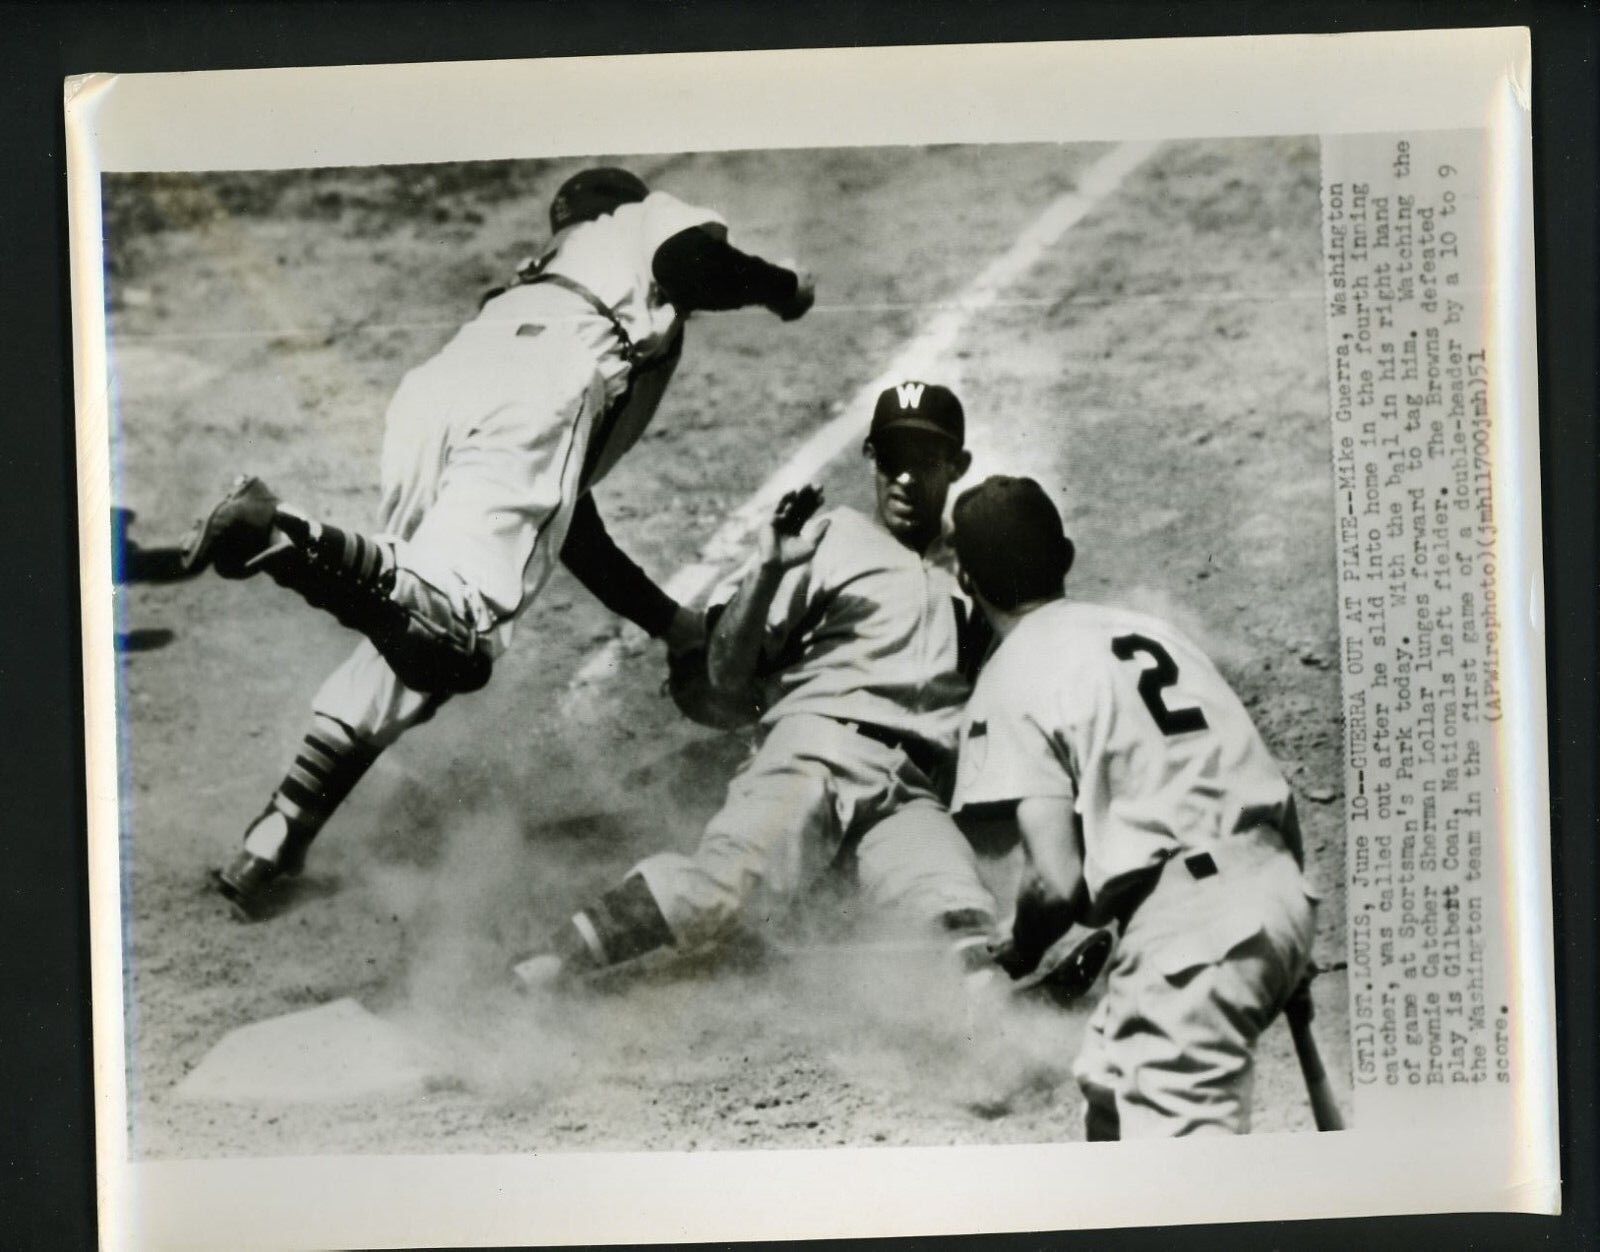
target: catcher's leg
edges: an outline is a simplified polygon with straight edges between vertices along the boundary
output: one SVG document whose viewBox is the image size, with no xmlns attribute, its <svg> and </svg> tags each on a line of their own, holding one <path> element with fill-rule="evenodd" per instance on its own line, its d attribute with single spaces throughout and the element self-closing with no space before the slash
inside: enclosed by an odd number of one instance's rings
<svg viewBox="0 0 1600 1252">
<path fill-rule="evenodd" d="M 396 594 L 399 572 L 392 543 L 320 523 L 284 506 L 261 480 L 244 476 L 198 525 L 185 550 L 185 568 L 196 572 L 210 565 L 226 578 L 243 578 L 261 572 L 368 638 L 406 685 L 420 692 L 450 694 L 474 691 L 487 683 L 492 666 L 491 647 L 471 618 L 441 590 L 412 578 L 405 581 L 403 597 Z"/>
<path fill-rule="evenodd" d="M 322 826 L 359 781 L 378 754 L 377 750 L 357 739 L 348 728 L 326 717 L 315 717 L 290 766 L 262 813 L 247 828 L 243 847 L 229 863 L 216 874 L 217 888 L 245 919 L 258 915 L 274 882 L 282 876 L 300 873 L 308 847 Z"/>
<path fill-rule="evenodd" d="M 301 871 L 310 844 L 381 752 L 407 730 L 427 720 L 444 703 L 443 697 L 423 695 L 403 686 L 370 644 L 363 643 L 324 683 L 314 700 L 312 722 L 267 807 L 247 829 L 243 847 L 216 876 L 217 886 L 243 918 L 259 916 L 281 878 Z"/>
</svg>

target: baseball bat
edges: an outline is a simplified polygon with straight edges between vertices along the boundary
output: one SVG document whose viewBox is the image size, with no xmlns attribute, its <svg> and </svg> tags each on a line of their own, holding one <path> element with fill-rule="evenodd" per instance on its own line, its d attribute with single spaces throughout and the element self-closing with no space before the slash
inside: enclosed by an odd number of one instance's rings
<svg viewBox="0 0 1600 1252">
<path fill-rule="evenodd" d="M 1309 977 L 1297 989 L 1285 1007 L 1285 1014 L 1311 1105 L 1317 1131 L 1336 1131 L 1345 1129 L 1345 1122 L 1334 1095 L 1312 1031 L 1313 1006 L 1310 993 Z"/>
</svg>

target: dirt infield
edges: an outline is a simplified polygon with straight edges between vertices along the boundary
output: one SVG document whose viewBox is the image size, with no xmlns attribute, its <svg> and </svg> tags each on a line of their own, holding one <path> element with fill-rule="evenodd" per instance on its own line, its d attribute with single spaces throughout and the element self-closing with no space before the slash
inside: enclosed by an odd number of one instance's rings
<svg viewBox="0 0 1600 1252">
<path fill-rule="evenodd" d="M 660 694 L 662 656 L 629 633 L 615 674 L 574 694 L 573 674 L 619 628 L 568 576 L 556 575 L 485 692 L 456 701 L 386 755 L 319 841 L 294 911 L 251 928 L 232 923 L 204 880 L 268 797 L 304 725 L 310 693 L 353 643 L 337 625 L 272 586 L 205 580 L 119 591 L 119 631 L 172 629 L 170 646 L 126 653 L 120 666 L 131 1129 L 136 1156 L 1034 1142 L 1081 1137 L 1081 1103 L 1067 1070 L 1083 1015 L 1020 1012 L 999 1038 L 978 1038 L 916 960 L 854 947 L 818 948 L 681 970 L 575 1004 L 555 1020 L 511 998 L 499 980 L 506 956 L 651 850 L 692 846 L 745 745 L 680 721 Z M 1080 597 L 1128 602 L 1167 615 L 1207 643 L 1296 783 L 1314 873 L 1327 890 L 1315 955 L 1323 966 L 1344 960 L 1342 785 L 1315 140 L 1167 144 L 1055 246 L 969 333 L 939 376 L 965 398 L 981 473 L 1024 469 L 1058 485 L 1080 556 L 1069 587 Z M 543 206 L 571 161 L 281 173 L 108 177 L 105 187 L 116 423 L 116 503 L 135 509 L 141 542 L 175 538 L 236 471 L 252 471 L 330 522 L 367 527 L 374 508 L 382 409 L 401 374 L 431 353 L 542 234 Z M 652 431 L 596 494 L 613 534 L 652 573 L 666 576 L 823 420 L 1104 150 L 1100 145 L 700 154 L 629 162 L 651 182 L 726 211 L 737 242 L 771 257 L 800 256 L 819 273 L 819 308 L 790 327 L 764 314 L 707 315 L 691 324 L 684 364 Z M 274 1109 L 187 1105 L 169 1098 L 177 1082 L 229 1028 L 345 995 L 405 1024 L 448 1056 L 450 1077 L 420 1100 Z M 1282 1026 L 1266 1038 L 1256 1094 L 1257 1129 L 1309 1129 L 1310 1115 Z M 1318 980 L 1319 1035 L 1341 1092 L 1349 1097 L 1344 978 L 1337 974 Z M 869 485 L 858 458 L 846 454 L 825 477 L 830 501 L 866 506 Z"/>
</svg>

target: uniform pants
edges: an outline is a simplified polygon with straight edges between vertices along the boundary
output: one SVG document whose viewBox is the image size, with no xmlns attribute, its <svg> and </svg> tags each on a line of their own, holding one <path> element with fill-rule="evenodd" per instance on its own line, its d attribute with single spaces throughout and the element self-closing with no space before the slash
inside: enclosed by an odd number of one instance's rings
<svg viewBox="0 0 1600 1252">
<path fill-rule="evenodd" d="M 496 656 L 507 647 L 515 622 L 554 571 L 581 487 L 580 478 L 590 435 L 606 401 L 604 382 L 586 345 L 554 326 L 533 337 L 516 335 L 508 326 L 470 326 L 439 355 L 406 375 L 387 409 L 381 467 L 380 541 L 391 545 L 398 566 L 394 598 L 415 607 L 447 601 L 449 612 L 474 626 Z M 361 742 L 380 750 L 433 713 L 441 701 L 403 686 L 371 643 L 363 640 L 316 694 L 312 711 L 347 728 Z"/>
<path fill-rule="evenodd" d="M 812 714 L 779 719 L 731 784 L 723 807 L 709 823 L 693 856 L 668 853 L 651 856 L 637 867 L 678 947 L 690 948 L 718 941 L 741 922 L 760 922 L 775 915 L 830 866 L 843 848 L 854 848 L 860 885 L 870 907 L 935 926 L 947 915 L 971 911 L 992 920 L 996 906 L 978 874 L 975 856 L 926 776 L 900 751 L 864 737 L 837 720 Z"/>
<path fill-rule="evenodd" d="M 1275 1018 L 1306 972 L 1314 930 L 1314 902 L 1297 863 L 1274 836 L 1240 835 L 1209 850 L 1216 873 L 1198 877 L 1182 856 L 1167 861 L 1152 892 L 1133 912 L 1111 958 L 1105 995 L 1091 1016 L 1075 1073 L 1088 1101 L 1091 1137 L 1149 1138 L 1199 1133 L 1248 1132 L 1253 1050 L 1258 1037 Z"/>
</svg>

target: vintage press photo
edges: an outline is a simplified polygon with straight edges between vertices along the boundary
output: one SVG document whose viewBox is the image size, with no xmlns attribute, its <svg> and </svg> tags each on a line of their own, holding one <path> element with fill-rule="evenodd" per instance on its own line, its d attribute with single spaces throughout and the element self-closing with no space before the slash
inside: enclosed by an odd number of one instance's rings
<svg viewBox="0 0 1600 1252">
<path fill-rule="evenodd" d="M 315 128 L 288 75 L 309 73 L 360 112 L 376 99 L 458 98 L 464 66 L 84 81 L 73 87 L 98 1053 L 108 1243 L 183 1240 L 223 1215 L 251 1214 L 261 1244 L 880 1234 L 1443 1208 L 1548 1208 L 1554 1188 L 1523 37 L 1519 33 L 969 50 L 991 101 L 1079 67 L 1079 117 L 1037 100 L 1007 121 L 935 123 L 894 111 L 709 121 L 750 57 L 506 64 L 488 90 L 551 92 L 553 76 L 600 83 L 633 72 L 682 119 L 600 119 L 585 132 L 295 140 L 292 126 L 189 149 L 152 138 L 175 110 L 271 101 Z M 1015 1205 L 929 1203 L 942 1171 L 1085 1177 L 1129 1156 L 1180 1169 L 1187 1150 L 1302 1171 L 1270 1204 L 1112 1187 Z M 1235 58 L 1266 78 L 1311 74 L 1277 125 L 1124 103 L 1089 89 L 1113 64 L 1145 80 Z M 798 1188 L 835 1186 L 832 1171 L 885 1179 L 898 1204 L 886 1215 L 843 1200 L 825 1221 L 679 1204 L 697 1189 L 790 1175 Z M 436 1199 L 444 1178 L 525 1188 L 417 1228 L 364 1205 L 286 1216 L 274 1198 L 328 1169 L 357 1194 Z M 910 54 L 951 49 L 779 55 L 791 80 L 923 90 Z M 1323 83 L 1388 58 L 1440 91 L 1414 125 L 1400 98 L 1365 112 Z M 1446 1145 L 1433 1186 L 1385 1182 L 1377 1162 L 1408 1140 Z M 621 1169 L 649 1200 L 617 1216 L 593 1197 Z M 824 498 L 811 521 L 772 525 L 813 484 Z M 1503 1127 L 1507 1143 L 1463 1157 L 1462 1134 Z"/>
</svg>

